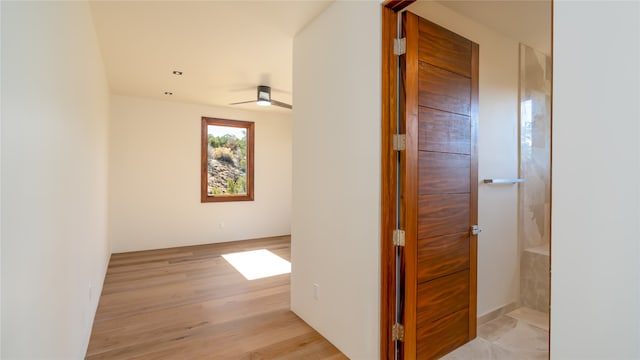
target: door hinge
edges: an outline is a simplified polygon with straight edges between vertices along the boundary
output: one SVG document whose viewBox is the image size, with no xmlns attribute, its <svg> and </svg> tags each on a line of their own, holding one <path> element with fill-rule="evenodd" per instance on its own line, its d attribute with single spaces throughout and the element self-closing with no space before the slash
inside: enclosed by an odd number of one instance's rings
<svg viewBox="0 0 640 360">
<path fill-rule="evenodd" d="M 473 225 L 471 228 L 471 234 L 475 236 L 475 235 L 479 235 L 482 230 L 478 225 Z"/>
<path fill-rule="evenodd" d="M 404 341 L 404 326 L 398 323 L 395 323 L 392 328 L 392 341 Z"/>
<path fill-rule="evenodd" d="M 393 137 L 393 150 L 396 151 L 402 151 L 406 149 L 406 135 L 404 134 L 394 134 Z"/>
<path fill-rule="evenodd" d="M 393 231 L 393 245 L 396 246 L 405 246 L 405 230 L 396 229 L 394 230 Z"/>
<path fill-rule="evenodd" d="M 394 39 L 394 55 L 404 55 L 406 52 L 406 38 L 398 38 Z"/>
</svg>

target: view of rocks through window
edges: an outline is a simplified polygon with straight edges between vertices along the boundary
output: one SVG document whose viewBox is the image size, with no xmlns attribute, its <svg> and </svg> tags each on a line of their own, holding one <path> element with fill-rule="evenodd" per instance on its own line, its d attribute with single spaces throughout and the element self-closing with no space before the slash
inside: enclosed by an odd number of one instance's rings
<svg viewBox="0 0 640 360">
<path fill-rule="evenodd" d="M 247 165 L 247 142 L 246 129 L 233 127 L 210 125 L 208 127 L 208 195 L 212 196 L 219 195 L 245 195 L 247 191 L 246 189 Z"/>
</svg>

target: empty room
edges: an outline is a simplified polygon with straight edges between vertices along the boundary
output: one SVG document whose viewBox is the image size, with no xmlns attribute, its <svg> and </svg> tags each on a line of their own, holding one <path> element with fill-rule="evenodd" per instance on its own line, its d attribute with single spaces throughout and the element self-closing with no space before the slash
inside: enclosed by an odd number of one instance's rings
<svg viewBox="0 0 640 360">
<path fill-rule="evenodd" d="M 636 1 L 167 1 L 1 1 L 0 178 L 1 359 L 432 359 L 640 359 L 640 182 L 640 4 Z M 439 294 L 419 278 L 422 264 L 448 260 L 448 254 L 417 253 L 425 239 L 454 237 L 473 243 L 467 265 L 430 276 L 434 286 L 465 276 L 463 307 L 438 315 Z M 419 119 L 426 113 L 471 120 L 472 150 L 421 147 L 432 135 L 420 133 Z M 455 210 L 450 217 L 463 215 L 464 224 L 422 230 L 406 220 L 425 211 L 407 205 L 422 199 L 467 199 L 478 210 Z M 436 96 L 436 105 L 422 103 L 435 97 L 412 91 L 423 83 L 411 71 L 454 77 L 471 105 L 447 109 L 454 96 Z M 406 164 L 424 157 L 443 169 L 441 158 L 468 159 L 466 174 L 442 182 Z M 536 115 L 536 98 L 544 104 L 542 121 L 523 126 L 523 114 Z M 546 157 L 530 166 L 522 156 L 529 144 Z M 509 329 L 528 330 L 532 338 L 515 341 L 507 335 Z M 461 44 L 468 48 L 466 63 L 448 57 Z M 450 336 L 449 328 L 462 322 L 466 334 Z M 535 314 L 536 324 L 522 325 L 519 315 Z M 524 271 L 537 263 L 544 271 L 528 277 Z M 526 36 L 517 27 L 544 38 L 544 44 Z M 442 52 L 424 57 L 422 51 L 440 46 Z M 439 30 L 436 42 L 417 42 Z M 546 21 L 535 16 L 542 3 Z M 537 237 L 530 241 L 523 235 L 533 229 Z M 487 324 L 502 335 L 487 335 Z M 455 45 L 441 45 L 445 37 Z"/>
</svg>

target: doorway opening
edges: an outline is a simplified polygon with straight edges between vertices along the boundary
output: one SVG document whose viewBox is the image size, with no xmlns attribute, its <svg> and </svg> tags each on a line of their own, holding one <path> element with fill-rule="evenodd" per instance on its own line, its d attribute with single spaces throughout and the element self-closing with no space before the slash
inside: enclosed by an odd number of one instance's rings
<svg viewBox="0 0 640 360">
<path fill-rule="evenodd" d="M 548 354 L 549 340 L 550 224 L 551 84 L 551 2 L 538 2 L 539 8 L 532 9 L 520 2 L 479 2 L 388 1 L 383 6 L 383 62 L 382 205 L 382 283 L 381 358 L 392 359 L 421 358 L 419 353 L 404 353 L 403 341 L 394 341 L 398 335 L 395 315 L 398 309 L 407 312 L 402 301 L 395 298 L 395 289 L 405 287 L 404 278 L 392 276 L 398 267 L 401 276 L 405 274 L 406 254 L 396 255 L 397 248 L 393 246 L 396 213 L 403 211 L 402 204 L 392 201 L 399 196 L 398 184 L 402 181 L 392 176 L 402 166 L 395 163 L 394 134 L 402 134 L 405 129 L 398 122 L 398 108 L 403 109 L 406 94 L 396 91 L 406 80 L 394 70 L 404 59 L 393 54 L 398 12 L 409 11 L 480 44 L 479 154 L 478 185 L 478 223 L 481 230 L 478 239 L 478 296 L 477 301 L 478 341 L 472 342 L 471 352 L 490 348 L 512 352 L 521 350 L 533 356 Z M 519 12 L 536 12 L 547 17 L 537 28 L 529 29 L 544 34 L 546 47 L 518 33 L 508 33 L 488 22 L 486 13 L 491 12 L 507 17 Z M 491 335 L 484 331 L 493 326 L 530 334 L 524 339 L 516 339 L 507 331 Z M 498 8 L 478 9 L 489 6 L 501 6 Z M 514 180 L 489 182 L 483 180 Z"/>
</svg>

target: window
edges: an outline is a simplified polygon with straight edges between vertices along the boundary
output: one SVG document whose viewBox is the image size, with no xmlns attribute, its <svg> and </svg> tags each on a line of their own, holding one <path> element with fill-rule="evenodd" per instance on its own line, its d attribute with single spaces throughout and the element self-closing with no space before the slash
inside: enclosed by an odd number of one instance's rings
<svg viewBox="0 0 640 360">
<path fill-rule="evenodd" d="M 254 122 L 219 119 L 202 117 L 201 150 L 201 202 L 254 201 L 254 126 Z"/>
</svg>

